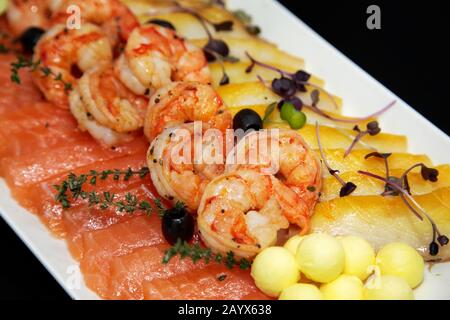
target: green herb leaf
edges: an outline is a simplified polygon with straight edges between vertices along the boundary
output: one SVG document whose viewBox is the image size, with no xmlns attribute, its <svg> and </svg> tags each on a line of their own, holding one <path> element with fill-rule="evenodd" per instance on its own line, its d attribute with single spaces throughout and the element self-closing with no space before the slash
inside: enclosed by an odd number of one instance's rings
<svg viewBox="0 0 450 320">
<path fill-rule="evenodd" d="M 106 191 L 102 193 L 94 191 L 87 192 L 83 190 L 83 186 L 87 183 L 91 185 L 96 185 L 98 178 L 105 180 L 111 176 L 116 182 L 123 176 L 124 182 L 135 176 L 142 178 L 146 177 L 149 172 L 148 168 L 144 167 L 137 171 L 133 171 L 131 168 L 123 171 L 117 169 L 113 170 L 105 170 L 99 173 L 93 169 L 87 174 L 76 175 L 72 173 L 69 174 L 66 180 L 62 181 L 61 184 L 53 186 L 56 191 L 55 200 L 61 204 L 64 210 L 72 207 L 69 198 L 77 200 L 79 198 L 88 200 L 88 206 L 98 206 L 100 209 L 105 210 L 112 206 L 116 207 L 119 212 L 126 212 L 131 214 L 137 211 L 141 211 L 148 215 L 152 214 L 153 208 L 149 201 L 141 201 L 134 195 L 128 192 L 121 201 L 115 201 L 115 194 Z"/>
<path fill-rule="evenodd" d="M 228 252 L 224 260 L 222 254 L 213 254 L 211 249 L 202 246 L 198 243 L 193 244 L 189 244 L 186 242 L 178 239 L 174 246 L 173 246 L 166 251 L 163 257 L 162 263 L 165 264 L 169 263 L 172 258 L 178 255 L 182 259 L 190 258 L 194 263 L 203 260 L 207 264 L 213 261 L 216 263 L 220 264 L 224 263 L 230 270 L 235 266 L 239 266 L 240 269 L 245 270 L 251 268 L 251 262 L 244 258 L 236 261 L 234 252 Z"/>
<path fill-rule="evenodd" d="M 244 24 L 250 24 L 252 21 L 252 17 L 243 10 L 240 9 L 232 12 L 235 17 L 241 22 Z"/>
<path fill-rule="evenodd" d="M 9 53 L 9 49 L 3 44 L 0 44 L 0 54 L 5 54 Z"/>
<path fill-rule="evenodd" d="M 263 119 L 263 123 L 265 123 L 270 117 L 276 108 L 277 107 L 277 103 L 275 102 L 270 104 L 269 104 L 266 109 L 265 112 Z"/>
</svg>

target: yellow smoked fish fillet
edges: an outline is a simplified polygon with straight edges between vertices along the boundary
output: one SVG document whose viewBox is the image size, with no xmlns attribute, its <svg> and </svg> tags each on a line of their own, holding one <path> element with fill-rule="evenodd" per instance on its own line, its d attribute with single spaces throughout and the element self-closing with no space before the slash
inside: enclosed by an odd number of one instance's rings
<svg viewBox="0 0 450 320">
<path fill-rule="evenodd" d="M 226 42 L 230 50 L 229 56 L 237 58 L 241 61 L 250 61 L 245 53 L 247 52 L 254 58 L 258 60 L 269 64 L 276 63 L 284 67 L 287 66 L 296 70 L 304 69 L 305 64 L 303 59 L 294 56 L 279 49 L 273 44 L 262 39 L 254 37 L 250 38 L 237 38 L 229 36 L 221 36 L 220 38 Z M 207 43 L 208 39 L 204 38 L 205 39 L 199 39 L 191 40 L 191 42 L 202 48 Z"/>
<path fill-rule="evenodd" d="M 411 191 L 413 195 L 421 195 L 429 193 L 441 188 L 450 187 L 450 165 L 443 165 L 435 167 L 439 172 L 438 182 L 425 181 L 422 177 L 418 169 L 408 175 L 408 180 L 410 184 Z M 357 185 L 357 189 L 352 194 L 352 196 L 360 196 L 379 195 L 384 192 L 385 183 L 360 174 L 356 172 L 347 172 L 340 175 L 346 181 L 351 181 Z M 324 178 L 320 201 L 329 201 L 335 198 L 339 197 L 339 192 L 342 186 L 335 178 L 330 176 L 331 177 Z M 405 170 L 396 169 L 398 170 L 390 170 L 390 176 L 400 177 Z M 373 173 L 382 176 L 386 176 L 385 171 L 370 171 Z"/>
<path fill-rule="evenodd" d="M 376 171 L 379 172 L 383 172 L 385 165 L 383 159 L 372 157 L 374 158 L 365 159 L 366 155 L 373 152 L 372 150 L 367 150 L 363 149 L 357 150 L 353 150 L 345 159 L 344 157 L 345 149 L 327 149 L 323 151 L 327 160 L 332 169 L 339 170 L 341 174 L 347 172 L 356 172 L 360 170 L 372 172 Z M 406 169 L 418 163 L 422 163 L 428 166 L 432 166 L 432 163 L 430 159 L 427 155 L 417 155 L 406 153 L 393 153 L 389 158 L 389 166 L 392 170 L 399 169 Z M 324 168 L 323 173 L 324 177 L 330 177 L 329 171 Z"/>
<path fill-rule="evenodd" d="M 282 98 L 273 92 L 271 89 L 260 82 L 248 82 L 246 83 L 240 83 L 230 84 L 218 87 L 217 91 L 224 101 L 227 106 L 232 109 L 247 107 L 258 106 L 263 116 L 268 105 L 274 102 L 279 102 Z M 324 94 L 321 94 L 321 98 L 318 107 L 323 110 L 330 111 L 334 113 L 340 113 L 342 108 L 342 100 L 334 95 L 333 100 Z M 306 105 L 311 105 L 312 101 L 311 102 L 310 92 L 314 89 L 306 85 L 307 93 L 302 92 L 297 94 Z M 350 124 L 349 128 L 352 127 L 356 124 Z M 276 121 L 278 119 L 275 118 L 270 120 Z"/>
<path fill-rule="evenodd" d="M 250 62 L 235 62 L 237 63 L 226 62 L 220 63 L 216 62 L 209 65 L 209 66 L 213 79 L 213 86 L 218 87 L 220 86 L 220 82 L 223 76 L 223 71 L 225 71 L 229 78 L 230 83 L 242 83 L 259 81 L 258 76 L 267 81 L 270 81 L 281 76 L 278 72 L 255 65 L 251 72 L 246 73 L 246 69 L 250 66 Z M 282 69 L 288 72 L 295 73 L 297 70 L 289 66 L 284 66 L 277 63 L 272 63 L 272 66 Z M 324 81 L 312 75 L 309 81 L 321 87 L 324 87 Z"/>
<path fill-rule="evenodd" d="M 441 248 L 438 257 L 431 257 L 428 252 L 428 247 L 432 239 L 432 228 L 429 222 L 425 218 L 422 222 L 411 212 L 399 197 L 366 196 L 358 197 L 351 196 L 337 199 L 327 202 L 319 203 L 312 218 L 312 225 L 311 232 L 327 233 L 336 236 L 354 235 L 363 237 L 371 243 L 377 250 L 388 243 L 397 242 L 404 242 L 416 248 L 427 260 L 436 259 L 448 260 L 450 256 L 450 244 Z M 428 194 L 414 197 L 417 201 L 434 220 L 442 234 L 450 235 L 450 188 L 445 187 Z"/>
<path fill-rule="evenodd" d="M 206 38 L 207 36 L 206 32 L 200 21 L 191 14 L 179 12 L 177 13 L 143 14 L 137 15 L 138 19 L 141 24 L 144 24 L 152 19 L 161 19 L 170 22 L 175 28 L 179 35 L 189 40 Z M 217 23 L 227 21 L 233 21 L 233 25 L 232 30 L 226 31 L 216 32 L 210 24 L 205 24 L 205 25 L 211 33 L 214 38 L 232 37 L 237 38 L 252 38 L 253 36 L 249 34 L 241 22 L 236 19 L 230 12 L 217 7 L 210 7 L 198 10 L 202 16 Z"/>
<path fill-rule="evenodd" d="M 368 135 L 362 138 L 361 142 L 355 145 L 354 149 L 361 149 L 374 148 L 380 152 L 407 152 L 407 145 L 408 141 L 406 136 L 383 133 L 373 136 Z M 356 132 L 352 130 L 322 126 L 321 125 L 320 130 L 321 143 L 324 149 L 346 149 L 349 147 L 356 135 Z M 311 148 L 318 149 L 318 145 L 315 127 L 314 125 L 307 125 L 298 131 Z M 289 125 L 286 121 L 282 123 L 269 123 L 264 127 L 268 129 L 272 128 L 289 129 Z"/>
</svg>

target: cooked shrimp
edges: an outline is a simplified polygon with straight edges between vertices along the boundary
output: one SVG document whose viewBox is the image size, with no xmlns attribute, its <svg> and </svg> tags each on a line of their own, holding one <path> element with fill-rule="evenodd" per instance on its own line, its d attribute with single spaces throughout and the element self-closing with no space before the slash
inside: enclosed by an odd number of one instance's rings
<svg viewBox="0 0 450 320">
<path fill-rule="evenodd" d="M 85 23 L 87 22 L 99 25 L 108 36 L 113 47 L 115 47 L 120 42 L 126 42 L 132 30 L 138 26 L 139 24 L 138 20 L 125 4 L 118 0 L 63 0 L 63 2 L 54 13 L 52 19 L 53 22 L 61 23 L 65 23 L 68 17 L 71 13 L 70 8 L 72 6 L 76 6 L 80 8 L 81 16 L 81 23 Z"/>
<path fill-rule="evenodd" d="M 204 126 L 217 129 L 222 132 L 231 127 L 232 118 L 230 113 L 219 96 L 211 86 L 193 82 L 174 82 L 160 89 L 154 93 L 150 99 L 144 125 L 144 131 L 150 142 L 166 128 L 184 123 L 198 121 L 203 121 Z"/>
<path fill-rule="evenodd" d="M 130 82 L 129 77 L 122 78 L 123 82 L 132 90 L 137 94 L 142 94 L 148 89 L 157 89 L 174 81 L 194 81 L 202 83 L 211 83 L 211 77 L 205 56 L 202 50 L 189 42 L 179 37 L 173 30 L 156 25 L 150 24 L 134 29 L 129 38 L 125 50 L 125 60 L 122 67 L 129 68 L 128 74 L 133 75 L 135 79 Z M 137 80 L 141 84 L 137 88 L 134 82 Z"/>
<path fill-rule="evenodd" d="M 72 114 L 78 122 L 80 130 L 84 131 L 88 131 L 91 136 L 98 141 L 107 146 L 114 146 L 133 140 L 133 135 L 124 133 L 119 133 L 107 127 L 101 125 L 96 121 L 92 117 L 87 111 L 79 93 L 77 88 L 71 91 L 69 98 L 70 104 L 70 109 Z"/>
<path fill-rule="evenodd" d="M 300 135 L 292 130 L 270 130 L 262 134 L 258 132 L 253 132 L 240 141 L 232 152 L 227 157 L 227 173 L 246 168 L 256 169 L 260 172 L 274 176 L 273 186 L 275 195 L 284 215 L 290 223 L 298 225 L 303 233 L 307 232 L 309 227 L 309 219 L 318 200 L 322 183 L 320 162 L 317 156 L 307 145 Z M 250 164 L 248 160 L 253 155 L 257 154 L 256 162 Z"/>
<path fill-rule="evenodd" d="M 68 89 L 75 86 L 76 82 L 76 70 L 83 72 L 95 66 L 103 64 L 110 64 L 112 60 L 112 51 L 108 40 L 99 27 L 86 23 L 79 29 L 69 30 L 63 25 L 56 25 L 46 32 L 35 47 L 34 61 L 39 61 L 40 65 L 33 73 L 33 79 L 36 84 L 43 93 L 46 99 L 63 108 L 68 108 Z M 41 72 L 45 69 L 50 70 L 52 74 Z M 66 84 L 70 84 L 69 88 Z"/>
<path fill-rule="evenodd" d="M 205 135 L 206 129 L 196 128 L 197 124 L 189 123 L 167 129 L 153 140 L 147 155 L 147 160 L 153 183 L 160 195 L 165 198 L 173 202 L 181 201 L 186 205 L 191 212 L 195 213 L 198 208 L 204 189 L 209 182 L 214 178 L 223 173 L 224 169 L 224 146 L 222 142 L 222 133 L 217 130 L 210 130 Z"/>
<path fill-rule="evenodd" d="M 198 211 L 198 226 L 203 240 L 213 250 L 220 253 L 226 253 L 231 250 L 238 256 L 248 258 L 252 257 L 265 248 L 276 243 L 278 230 L 289 228 L 289 221 L 283 214 L 283 209 L 280 205 L 275 190 L 276 186 L 273 184 L 276 180 L 273 176 L 265 175 L 254 169 L 242 169 L 218 177 L 210 182 L 206 187 L 202 197 Z"/>
<path fill-rule="evenodd" d="M 59 0 L 11 0 L 7 10 L 7 18 L 11 31 L 15 35 L 20 35 L 27 29 L 31 27 L 39 27 L 43 29 L 49 28 L 51 23 L 50 18 L 52 14 L 52 10 L 55 10 L 59 4 Z"/>
<path fill-rule="evenodd" d="M 77 119 L 82 130 L 86 130 L 95 138 L 104 144 L 111 146 L 131 139 L 133 132 L 142 128 L 145 111 L 148 102 L 147 98 L 141 96 L 137 96 L 127 89 L 118 78 L 117 74 L 112 65 L 102 65 L 89 70 L 78 80 L 78 88 L 70 100 L 70 107 L 72 112 Z"/>
</svg>

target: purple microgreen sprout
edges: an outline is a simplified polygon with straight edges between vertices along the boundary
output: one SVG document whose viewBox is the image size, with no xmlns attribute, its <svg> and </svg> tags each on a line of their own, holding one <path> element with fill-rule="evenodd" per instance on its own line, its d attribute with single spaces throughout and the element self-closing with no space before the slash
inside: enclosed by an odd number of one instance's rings
<svg viewBox="0 0 450 320">
<path fill-rule="evenodd" d="M 335 122 L 348 123 L 354 123 L 366 121 L 380 116 L 386 112 L 393 107 L 396 103 L 396 101 L 393 101 L 386 106 L 380 110 L 370 115 L 364 117 L 356 118 L 338 118 L 330 115 L 319 108 L 318 107 L 319 100 L 320 96 L 320 92 L 325 92 L 324 90 L 320 91 L 316 89 L 311 92 L 312 106 L 304 105 L 312 111 L 326 118 Z"/>
<path fill-rule="evenodd" d="M 335 177 L 342 186 L 340 190 L 340 197 L 345 197 L 350 195 L 356 190 L 357 186 L 352 182 L 347 182 L 342 179 L 339 175 L 339 170 L 336 170 L 332 169 L 327 160 L 324 152 L 320 137 L 320 128 L 318 123 L 316 121 L 316 132 L 319 150 L 322 159 L 324 164 L 328 170 L 331 175 Z"/>
<path fill-rule="evenodd" d="M 302 70 L 300 70 L 295 73 L 288 72 L 286 71 L 257 60 L 246 51 L 246 55 L 250 61 L 250 65 L 244 70 L 248 73 L 252 72 L 255 66 L 259 66 L 279 73 L 281 77 L 272 81 L 272 91 L 284 98 L 289 98 L 295 95 L 297 91 L 304 92 L 305 86 L 312 87 L 311 98 L 312 102 L 311 105 L 304 105 L 312 111 L 332 121 L 344 123 L 356 123 L 366 121 L 378 117 L 393 107 L 396 103 L 395 100 L 382 109 L 368 116 L 360 118 L 338 118 L 328 114 L 319 108 L 318 105 L 320 101 L 320 93 L 324 93 L 331 101 L 336 109 L 340 109 L 334 97 L 330 93 L 319 86 L 309 81 L 310 77 L 310 74 Z"/>
<path fill-rule="evenodd" d="M 356 145 L 363 137 L 367 135 L 374 136 L 378 135 L 381 131 L 381 130 L 377 121 L 374 121 L 367 124 L 367 129 L 363 132 L 357 125 L 352 129 L 358 133 L 353 141 L 349 147 L 346 151 L 344 155 L 344 158 L 348 156 Z"/>
<path fill-rule="evenodd" d="M 281 78 L 277 79 L 273 79 L 272 84 L 272 89 L 275 93 L 284 98 L 291 98 L 296 94 L 297 90 L 296 84 L 295 83 L 292 79 L 282 76 Z"/>
<path fill-rule="evenodd" d="M 214 22 L 201 15 L 193 9 L 184 7 L 176 1 L 173 1 L 174 6 L 176 7 L 175 11 L 187 13 L 191 15 L 199 21 L 202 27 L 205 31 L 207 35 L 208 39 L 207 43 L 204 47 L 205 55 L 208 61 L 211 62 L 215 61 L 217 59 L 217 55 L 211 54 L 211 52 L 215 52 L 222 58 L 228 57 L 230 51 L 228 46 L 225 41 L 219 39 L 215 39 L 208 28 L 207 24 L 212 25 L 216 32 L 225 31 L 231 31 L 233 27 L 233 21 L 229 20 L 224 21 L 217 23 Z"/>
<path fill-rule="evenodd" d="M 425 181 L 437 182 L 439 171 L 433 168 L 429 168 L 421 163 L 413 166 L 404 172 L 400 178 L 390 177 L 387 170 L 387 177 L 383 177 L 366 171 L 358 171 L 360 174 L 385 182 L 391 192 L 384 192 L 382 196 L 391 195 L 398 195 L 410 210 L 419 220 L 423 221 L 424 217 L 431 223 L 433 235 L 432 240 L 429 246 L 429 252 L 431 256 L 436 256 L 439 252 L 439 245 L 444 246 L 448 244 L 449 240 L 447 236 L 441 234 L 435 222 L 432 218 L 420 205 L 412 196 L 410 190 L 407 175 L 414 169 L 420 167 L 422 176 Z M 382 157 L 383 154 L 379 154 L 373 153 L 372 156 Z M 388 156 L 383 157 L 387 162 Z"/>
<path fill-rule="evenodd" d="M 302 111 L 304 105 L 302 101 L 302 100 L 297 97 L 292 97 L 292 98 L 280 100 L 277 106 L 277 107 L 280 111 L 284 103 L 290 103 L 294 106 L 297 111 Z"/>
<path fill-rule="evenodd" d="M 205 30 L 210 36 L 210 33 L 206 26 L 206 23 L 210 25 L 214 28 L 216 32 L 225 31 L 232 31 L 234 23 L 233 21 L 229 20 L 218 22 L 211 21 L 211 20 L 203 16 L 194 10 L 193 9 L 182 6 L 178 1 L 172 1 L 175 7 L 176 7 L 174 11 L 187 13 L 193 16 L 199 20 L 202 24 L 205 29 Z"/>
<path fill-rule="evenodd" d="M 225 85 L 230 83 L 230 79 L 229 76 L 226 71 L 223 61 L 224 60 L 222 56 L 220 56 L 217 52 L 210 50 L 209 49 L 205 47 L 204 49 L 205 53 L 209 53 L 210 55 L 214 57 L 214 60 L 217 60 L 220 65 L 222 72 L 222 77 L 219 83 L 220 86 Z"/>
</svg>

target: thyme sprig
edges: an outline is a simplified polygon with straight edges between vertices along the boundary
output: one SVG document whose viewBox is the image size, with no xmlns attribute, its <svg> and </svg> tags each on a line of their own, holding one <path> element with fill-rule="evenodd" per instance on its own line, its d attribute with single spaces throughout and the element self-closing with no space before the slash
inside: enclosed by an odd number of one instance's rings
<svg viewBox="0 0 450 320">
<path fill-rule="evenodd" d="M 30 71 L 34 71 L 38 70 L 42 73 L 43 77 L 49 77 L 49 76 L 53 77 L 55 81 L 60 81 L 64 86 L 64 90 L 67 92 L 73 89 L 72 83 L 65 81 L 61 73 L 56 73 L 50 68 L 46 66 L 42 65 L 41 60 L 35 61 L 31 60 L 19 55 L 16 61 L 11 63 L 11 81 L 18 84 L 21 84 L 21 80 L 19 74 L 19 69 L 29 69 Z"/>
<path fill-rule="evenodd" d="M 83 186 L 88 184 L 93 186 L 97 184 L 98 180 L 106 180 L 111 177 L 115 181 L 119 181 L 122 177 L 123 181 L 128 181 L 131 177 L 136 176 L 142 179 L 146 177 L 149 173 L 149 169 L 143 166 L 140 170 L 135 171 L 130 168 L 126 170 L 121 170 L 117 169 L 100 171 L 92 170 L 87 174 L 75 175 L 74 173 L 70 173 L 67 178 L 58 185 L 53 186 L 56 191 L 55 200 L 62 205 L 63 209 L 67 209 L 71 207 L 71 203 L 70 199 L 79 199 L 88 200 L 89 206 L 94 206 L 98 205 L 100 209 L 106 209 L 112 206 L 117 208 L 121 212 L 133 213 L 138 210 L 143 211 L 147 214 L 151 214 L 152 208 L 149 202 L 145 201 L 139 201 L 136 196 L 128 192 L 123 199 L 116 202 L 116 195 L 109 192 L 104 192 L 100 193 L 95 191 L 88 192 L 83 190 Z"/>
<path fill-rule="evenodd" d="M 3 44 L 0 43 L 0 54 L 6 54 L 10 52 L 10 49 Z"/>
<path fill-rule="evenodd" d="M 173 257 L 178 256 L 182 259 L 189 258 L 195 263 L 202 260 L 207 264 L 214 262 L 220 264 L 224 264 L 228 269 L 232 269 L 236 266 L 243 270 L 248 270 L 251 266 L 251 262 L 244 258 L 236 259 L 234 252 L 230 251 L 224 256 L 220 254 L 216 254 L 212 252 L 210 248 L 207 248 L 201 245 L 198 242 L 194 244 L 190 244 L 184 241 L 178 240 L 174 246 L 165 251 L 162 262 L 164 264 L 168 264 Z"/>
</svg>

